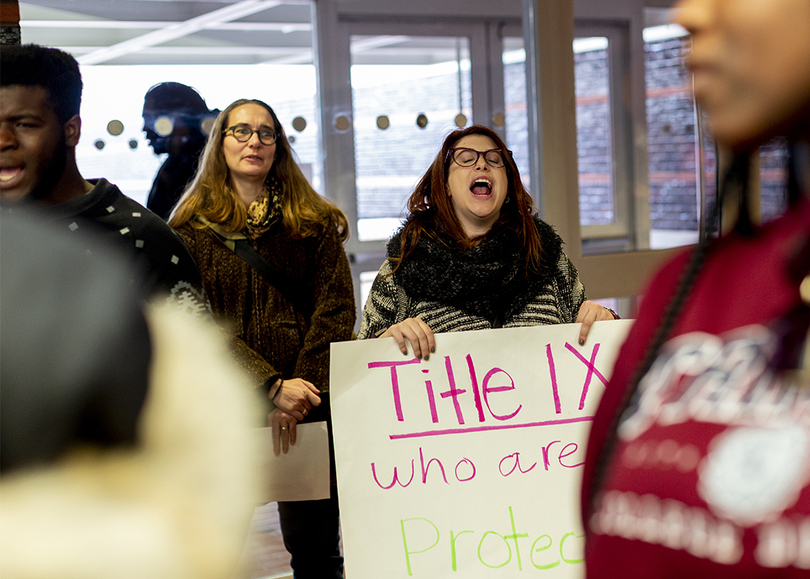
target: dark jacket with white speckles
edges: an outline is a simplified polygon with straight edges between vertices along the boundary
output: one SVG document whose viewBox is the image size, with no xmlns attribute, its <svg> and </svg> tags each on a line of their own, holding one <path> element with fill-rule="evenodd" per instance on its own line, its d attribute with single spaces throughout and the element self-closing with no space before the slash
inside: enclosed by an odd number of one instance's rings
<svg viewBox="0 0 810 579">
<path fill-rule="evenodd" d="M 84 235 L 99 239 L 120 250 L 133 261 L 135 268 L 133 275 L 134 283 L 139 286 L 146 298 L 164 300 L 196 314 L 208 311 L 201 277 L 193 259 L 180 238 L 162 219 L 132 199 L 126 196 L 114 185 L 103 179 L 89 181 L 95 185 L 89 193 L 55 205 L 36 208 L 37 212 L 51 219 L 59 227 L 63 226 L 80 238 Z"/>
</svg>

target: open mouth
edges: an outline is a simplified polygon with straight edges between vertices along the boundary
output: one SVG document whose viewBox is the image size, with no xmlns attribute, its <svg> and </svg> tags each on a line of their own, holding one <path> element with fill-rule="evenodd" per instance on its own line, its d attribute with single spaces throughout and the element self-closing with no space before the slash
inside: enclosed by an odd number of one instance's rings
<svg viewBox="0 0 810 579">
<path fill-rule="evenodd" d="M 473 194 L 477 196 L 486 196 L 490 194 L 492 189 L 492 183 L 489 179 L 485 178 L 477 178 L 472 182 L 470 189 Z"/>
<path fill-rule="evenodd" d="M 4 167 L 0 168 L 0 188 L 8 188 L 14 186 L 21 180 L 23 173 L 23 166 L 15 166 L 13 167 Z"/>
</svg>

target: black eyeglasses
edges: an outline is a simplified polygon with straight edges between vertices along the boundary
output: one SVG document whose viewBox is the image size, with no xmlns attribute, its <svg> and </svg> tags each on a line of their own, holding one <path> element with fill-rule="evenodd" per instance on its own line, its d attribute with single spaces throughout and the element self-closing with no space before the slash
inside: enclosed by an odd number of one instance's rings
<svg viewBox="0 0 810 579">
<path fill-rule="evenodd" d="M 492 149 L 485 151 L 479 151 L 469 148 L 460 147 L 448 150 L 448 157 L 452 158 L 457 165 L 464 167 L 470 167 L 476 164 L 481 155 L 489 166 L 495 168 L 501 168 L 505 166 L 504 159 L 500 149 Z"/>
<path fill-rule="evenodd" d="M 277 138 L 277 133 L 271 129 L 264 129 L 254 130 L 246 125 L 235 125 L 225 130 L 222 134 L 224 136 L 230 133 L 238 142 L 244 143 L 249 141 L 254 133 L 258 134 L 259 141 L 264 145 L 269 146 L 276 142 Z"/>
</svg>

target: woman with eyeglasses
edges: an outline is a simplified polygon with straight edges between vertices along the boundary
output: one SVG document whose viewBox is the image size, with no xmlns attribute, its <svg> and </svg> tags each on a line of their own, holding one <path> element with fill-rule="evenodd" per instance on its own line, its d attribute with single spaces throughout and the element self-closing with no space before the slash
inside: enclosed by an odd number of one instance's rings
<svg viewBox="0 0 810 579">
<path fill-rule="evenodd" d="M 400 231 L 389 241 L 387 258 L 376 277 L 364 309 L 358 338 L 393 337 L 405 355 L 409 341 L 415 357 L 427 359 L 435 349 L 434 333 L 494 328 L 582 322 L 579 340 L 583 343 L 594 321 L 615 319 L 615 313 L 587 299 L 576 270 L 562 250 L 562 241 L 550 226 L 533 214 L 533 201 L 523 186 L 515 162 L 500 137 L 486 126 L 472 126 L 449 134 L 440 151 L 408 200 L 409 217 Z"/>
<path fill-rule="evenodd" d="M 296 163 L 288 140 L 273 110 L 260 100 L 238 100 L 227 107 L 217 118 L 205 148 L 198 172 L 173 211 L 169 223 L 182 236 L 199 267 L 213 311 L 233 333 L 234 355 L 275 407 L 269 415 L 276 455 L 295 443 L 297 422 L 329 419 L 328 390 L 330 342 L 350 340 L 356 316 L 349 264 L 342 243 L 348 236 L 348 223 L 342 211 L 314 191 Z M 343 562 L 339 546 L 338 509 L 333 477 L 332 499 L 278 503 L 282 533 L 296 579 L 343 578 Z"/>
<path fill-rule="evenodd" d="M 681 0 L 675 7 L 676 21 L 691 33 L 687 67 L 692 71 L 695 96 L 707 115 L 712 134 L 731 162 L 717 201 L 731 227 L 715 237 L 717 210 L 706 220 L 710 227 L 697 247 L 685 251 L 664 266 L 646 288 L 637 319 L 624 344 L 592 424 L 583 475 L 582 504 L 587 578 L 626 577 L 742 579 L 810 577 L 810 146 L 810 1 L 800 0 Z M 748 208 L 749 158 L 776 135 L 786 138 L 790 149 L 787 209 L 780 218 L 765 224 L 756 223 Z"/>
</svg>

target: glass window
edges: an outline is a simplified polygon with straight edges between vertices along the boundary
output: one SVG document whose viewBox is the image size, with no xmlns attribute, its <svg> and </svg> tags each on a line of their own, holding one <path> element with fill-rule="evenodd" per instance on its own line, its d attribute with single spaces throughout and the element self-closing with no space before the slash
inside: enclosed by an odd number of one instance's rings
<svg viewBox="0 0 810 579">
<path fill-rule="evenodd" d="M 143 131 L 142 110 L 146 91 L 157 82 L 174 81 L 194 87 L 205 100 L 209 109 L 222 109 L 238 98 L 258 98 L 273 107 L 289 138 L 300 163 L 317 190 L 321 191 L 321 173 L 318 161 L 318 126 L 315 111 L 316 101 L 315 70 L 312 64 L 295 65 L 210 65 L 206 66 L 164 65 L 86 65 L 81 67 L 84 84 L 82 111 L 82 136 L 76 151 L 80 171 L 87 178 L 104 177 L 117 185 L 127 195 L 144 204 L 157 170 L 167 157 L 166 152 L 158 155 L 151 149 Z M 118 135 L 111 135 L 106 128 L 111 120 L 121 121 L 124 130 Z M 298 116 L 306 121 L 306 127 L 297 132 L 292 121 Z M 286 78 L 286 82 L 268 87 L 267 78 Z M 223 78 L 241 78 L 238 84 L 223 82 Z"/>
<path fill-rule="evenodd" d="M 760 166 L 761 218 L 763 223 L 772 220 L 783 214 L 787 208 L 788 194 L 787 186 L 788 178 L 788 145 L 785 138 L 777 138 L 762 146 L 759 155 Z"/>
<path fill-rule="evenodd" d="M 576 111 L 579 181 L 580 225 L 606 225 L 614 222 L 613 152 L 612 141 L 612 118 L 610 106 L 609 55 L 609 43 L 606 37 L 575 38 L 574 46 Z"/>
<path fill-rule="evenodd" d="M 608 39 L 604 37 L 576 38 L 574 43 L 579 184 L 580 220 L 582 225 L 596 225 L 615 223 L 615 198 L 613 184 L 613 151 L 609 88 Z M 524 40 L 519 37 L 506 37 L 504 41 L 504 66 L 507 144 L 513 151 L 525 185 L 531 191 L 526 103 L 526 77 Z"/>
<path fill-rule="evenodd" d="M 524 186 L 528 191 L 532 192 L 526 96 L 526 57 L 523 37 L 510 37 L 503 38 L 504 53 L 502 58 L 504 69 L 505 127 L 507 145 L 513 153 L 513 157 L 519 169 Z"/>
<path fill-rule="evenodd" d="M 168 154 L 155 154 L 144 135 L 142 113 L 145 92 L 153 85 L 169 80 L 196 88 L 210 109 L 221 109 L 237 98 L 259 98 L 273 107 L 285 128 L 304 171 L 310 176 L 316 189 L 322 191 L 315 74 L 311 36 L 311 5 L 305 2 L 245 3 L 238 7 L 206 2 L 176 2 L 160 1 L 140 3 L 137 22 L 132 19 L 132 0 L 53 0 L 20 4 L 22 41 L 58 47 L 78 58 L 83 75 L 82 136 L 76 151 L 80 170 L 86 178 L 104 177 L 118 185 L 125 194 L 144 204 L 158 169 Z M 304 120 L 300 131 L 293 128 L 292 120 L 299 117 Z"/>
<path fill-rule="evenodd" d="M 650 248 L 657 249 L 696 243 L 698 239 L 700 196 L 697 177 L 699 171 L 695 106 L 691 88 L 691 77 L 684 65 L 684 57 L 689 47 L 689 40 L 683 28 L 667 25 L 646 28 L 644 32 L 645 50 L 645 67 L 650 205 Z"/>
<path fill-rule="evenodd" d="M 629 73 L 626 64 L 629 60 L 628 28 L 611 22 L 576 26 L 573 47 L 578 158 L 579 211 L 583 254 L 588 255 L 619 252 L 633 249 L 633 182 L 632 165 L 633 140 L 631 136 L 632 117 L 626 100 L 618 94 Z"/>
<path fill-rule="evenodd" d="M 645 48 L 650 196 L 651 248 L 665 248 L 697 242 L 700 220 L 713 205 L 721 175 L 717 175 L 717 152 L 704 114 L 696 114 L 690 75 L 683 63 L 691 41 L 682 28 L 672 25 L 649 27 L 644 32 Z M 759 157 L 761 218 L 764 223 L 784 213 L 787 202 L 787 143 L 782 139 L 775 139 L 761 148 Z"/>
<path fill-rule="evenodd" d="M 436 155 L 445 136 L 454 129 L 471 124 L 471 99 L 469 41 L 464 37 L 355 36 L 351 37 L 352 62 L 351 73 L 354 125 L 358 234 L 360 241 L 387 240 L 399 225 L 404 215 L 407 198 Z M 425 58 L 426 48 L 430 48 L 431 58 Z M 401 58 L 400 64 L 393 59 L 392 55 Z M 420 58 L 408 58 L 410 53 Z"/>
</svg>

